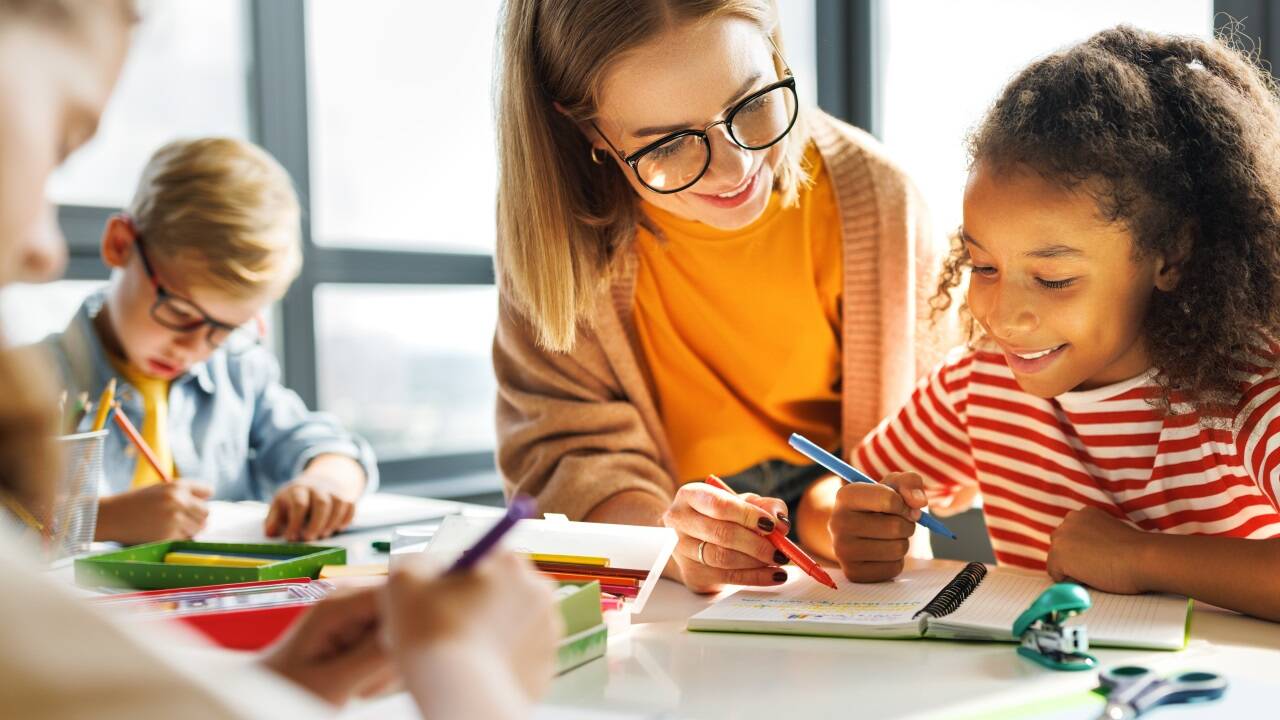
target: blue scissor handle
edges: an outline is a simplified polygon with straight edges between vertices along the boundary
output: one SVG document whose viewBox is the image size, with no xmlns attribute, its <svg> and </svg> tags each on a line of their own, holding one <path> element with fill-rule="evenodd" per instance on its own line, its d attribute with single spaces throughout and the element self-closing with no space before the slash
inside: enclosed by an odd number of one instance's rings
<svg viewBox="0 0 1280 720">
<path fill-rule="evenodd" d="M 1211 701 L 1219 698 L 1226 692 L 1227 679 L 1215 673 L 1200 671 L 1185 672 L 1168 678 L 1162 678 L 1148 668 L 1140 666 L 1122 666 L 1102 671 L 1099 676 L 1102 686 L 1108 689 L 1106 717 L 1136 717 L 1160 705 Z M 1128 710 L 1128 713 L 1116 713 L 1112 710 Z"/>
<path fill-rule="evenodd" d="M 1228 683 L 1222 676 L 1208 672 L 1187 672 L 1159 681 L 1150 689 L 1138 697 L 1134 703 L 1139 715 L 1159 705 L 1204 702 L 1219 699 L 1225 692 Z"/>
</svg>

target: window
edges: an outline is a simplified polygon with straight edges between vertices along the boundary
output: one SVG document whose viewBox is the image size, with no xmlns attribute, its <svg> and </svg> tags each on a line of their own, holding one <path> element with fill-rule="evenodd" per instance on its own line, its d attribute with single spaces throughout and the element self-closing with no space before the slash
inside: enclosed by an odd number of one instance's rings
<svg viewBox="0 0 1280 720">
<path fill-rule="evenodd" d="M 40 341 L 48 335 L 65 329 L 86 296 L 104 285 L 101 281 L 65 280 L 41 285 L 20 284 L 10 286 L 0 291 L 0 328 L 4 328 L 4 342 L 15 345 L 23 345 Z"/>
<path fill-rule="evenodd" d="M 962 3 L 943 0 L 895 0 L 881 3 L 881 140 L 925 194 L 937 229 L 948 232 L 958 226 L 967 168 L 964 139 L 1009 79 L 1030 61 L 1115 24 L 1126 23 L 1154 31 L 1209 36 L 1213 28 L 1213 3 L 1208 0 L 1078 0 L 1074 2 L 1030 3 L 1017 0 L 970 0 Z"/>
<path fill-rule="evenodd" d="M 413 0 L 376 0 L 358 3 L 310 3 L 308 9 L 313 236 L 320 245 L 493 252 L 496 172 L 491 100 L 492 70 L 499 0 L 478 0 L 462 3 L 426 3 Z"/>
<path fill-rule="evenodd" d="M 497 317 L 497 295 L 495 286 L 323 285 L 316 289 L 319 403 L 371 442 L 381 460 L 493 450 L 494 446 L 494 412 L 496 386 L 489 353 Z"/>
<path fill-rule="evenodd" d="M 49 195 L 58 204 L 119 208 L 130 202 L 140 173 L 150 155 L 163 144 L 177 138 L 211 135 L 249 136 L 248 67 L 245 5 L 240 1 L 170 0 L 143 4 L 142 20 L 135 32 L 130 54 L 97 136 L 71 158 L 50 181 Z"/>
<path fill-rule="evenodd" d="M 815 25 L 815 0 L 786 0 L 778 4 L 779 20 L 783 30 L 785 58 L 796 78 L 798 95 L 802 107 L 811 107 L 817 105 L 817 67 Z"/>
</svg>

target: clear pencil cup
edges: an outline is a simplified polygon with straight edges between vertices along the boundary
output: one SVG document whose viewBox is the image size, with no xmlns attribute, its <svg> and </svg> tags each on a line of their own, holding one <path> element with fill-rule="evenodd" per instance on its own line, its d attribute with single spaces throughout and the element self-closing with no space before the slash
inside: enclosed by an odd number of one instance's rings
<svg viewBox="0 0 1280 720">
<path fill-rule="evenodd" d="M 63 461 L 62 471 L 55 490 L 46 530 L 48 560 L 52 562 L 83 554 L 89 550 L 95 534 L 98 505 L 99 488 L 103 480 L 103 465 L 104 443 L 109 431 L 103 430 L 59 437 Z"/>
</svg>

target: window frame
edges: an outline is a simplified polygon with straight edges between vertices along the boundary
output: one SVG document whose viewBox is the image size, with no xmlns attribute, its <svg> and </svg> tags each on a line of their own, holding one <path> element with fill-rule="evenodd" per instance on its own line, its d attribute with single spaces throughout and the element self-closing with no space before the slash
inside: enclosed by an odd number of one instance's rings
<svg viewBox="0 0 1280 720">
<path fill-rule="evenodd" d="M 296 186 L 302 210 L 303 268 L 281 303 L 276 331 L 284 380 L 312 408 L 318 407 L 317 339 L 314 294 L 320 284 L 459 285 L 493 285 L 495 281 L 492 253 L 479 253 L 346 248 L 317 244 L 312 235 L 310 217 L 310 142 L 308 104 L 307 22 L 305 0 L 247 0 L 246 31 L 250 63 L 246 86 L 249 114 L 249 138 L 269 151 L 289 173 Z M 411 490 L 441 497 L 464 497 L 496 492 L 500 487 L 492 450 L 379 460 L 379 469 L 385 489 L 403 491 Z M 98 255 L 102 228 L 116 208 L 71 205 L 58 207 L 59 222 L 68 241 L 70 257 L 65 279 L 106 280 L 109 273 Z"/>
<path fill-rule="evenodd" d="M 881 81 L 879 68 L 882 0 L 815 0 L 817 60 L 818 103 L 826 112 L 867 131 L 877 138 L 881 137 L 880 96 Z M 1261 60 L 1268 62 L 1275 76 L 1280 54 L 1274 47 L 1280 42 L 1280 0 L 1213 0 L 1214 32 L 1222 30 L 1231 18 L 1242 21 L 1245 33 L 1256 41 L 1261 49 Z"/>
</svg>

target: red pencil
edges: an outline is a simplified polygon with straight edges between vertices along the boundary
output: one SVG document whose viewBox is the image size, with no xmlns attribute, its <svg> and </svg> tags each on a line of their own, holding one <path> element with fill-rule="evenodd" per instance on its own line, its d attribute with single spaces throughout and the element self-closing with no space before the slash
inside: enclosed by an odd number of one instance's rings
<svg viewBox="0 0 1280 720">
<path fill-rule="evenodd" d="M 164 484 L 173 481 L 166 472 L 162 470 L 159 462 L 152 450 L 127 418 L 117 402 L 115 403 L 112 416 L 120 427 L 137 448 L 139 452 L 151 466 Z"/>
<path fill-rule="evenodd" d="M 786 536 L 780 527 L 776 527 L 774 531 L 768 535 L 770 542 L 806 573 L 819 582 L 833 589 L 837 589 L 837 586 L 830 576 L 806 553 Z M 706 483 L 732 494 L 737 494 L 722 480 L 714 474 L 707 477 Z"/>
</svg>

